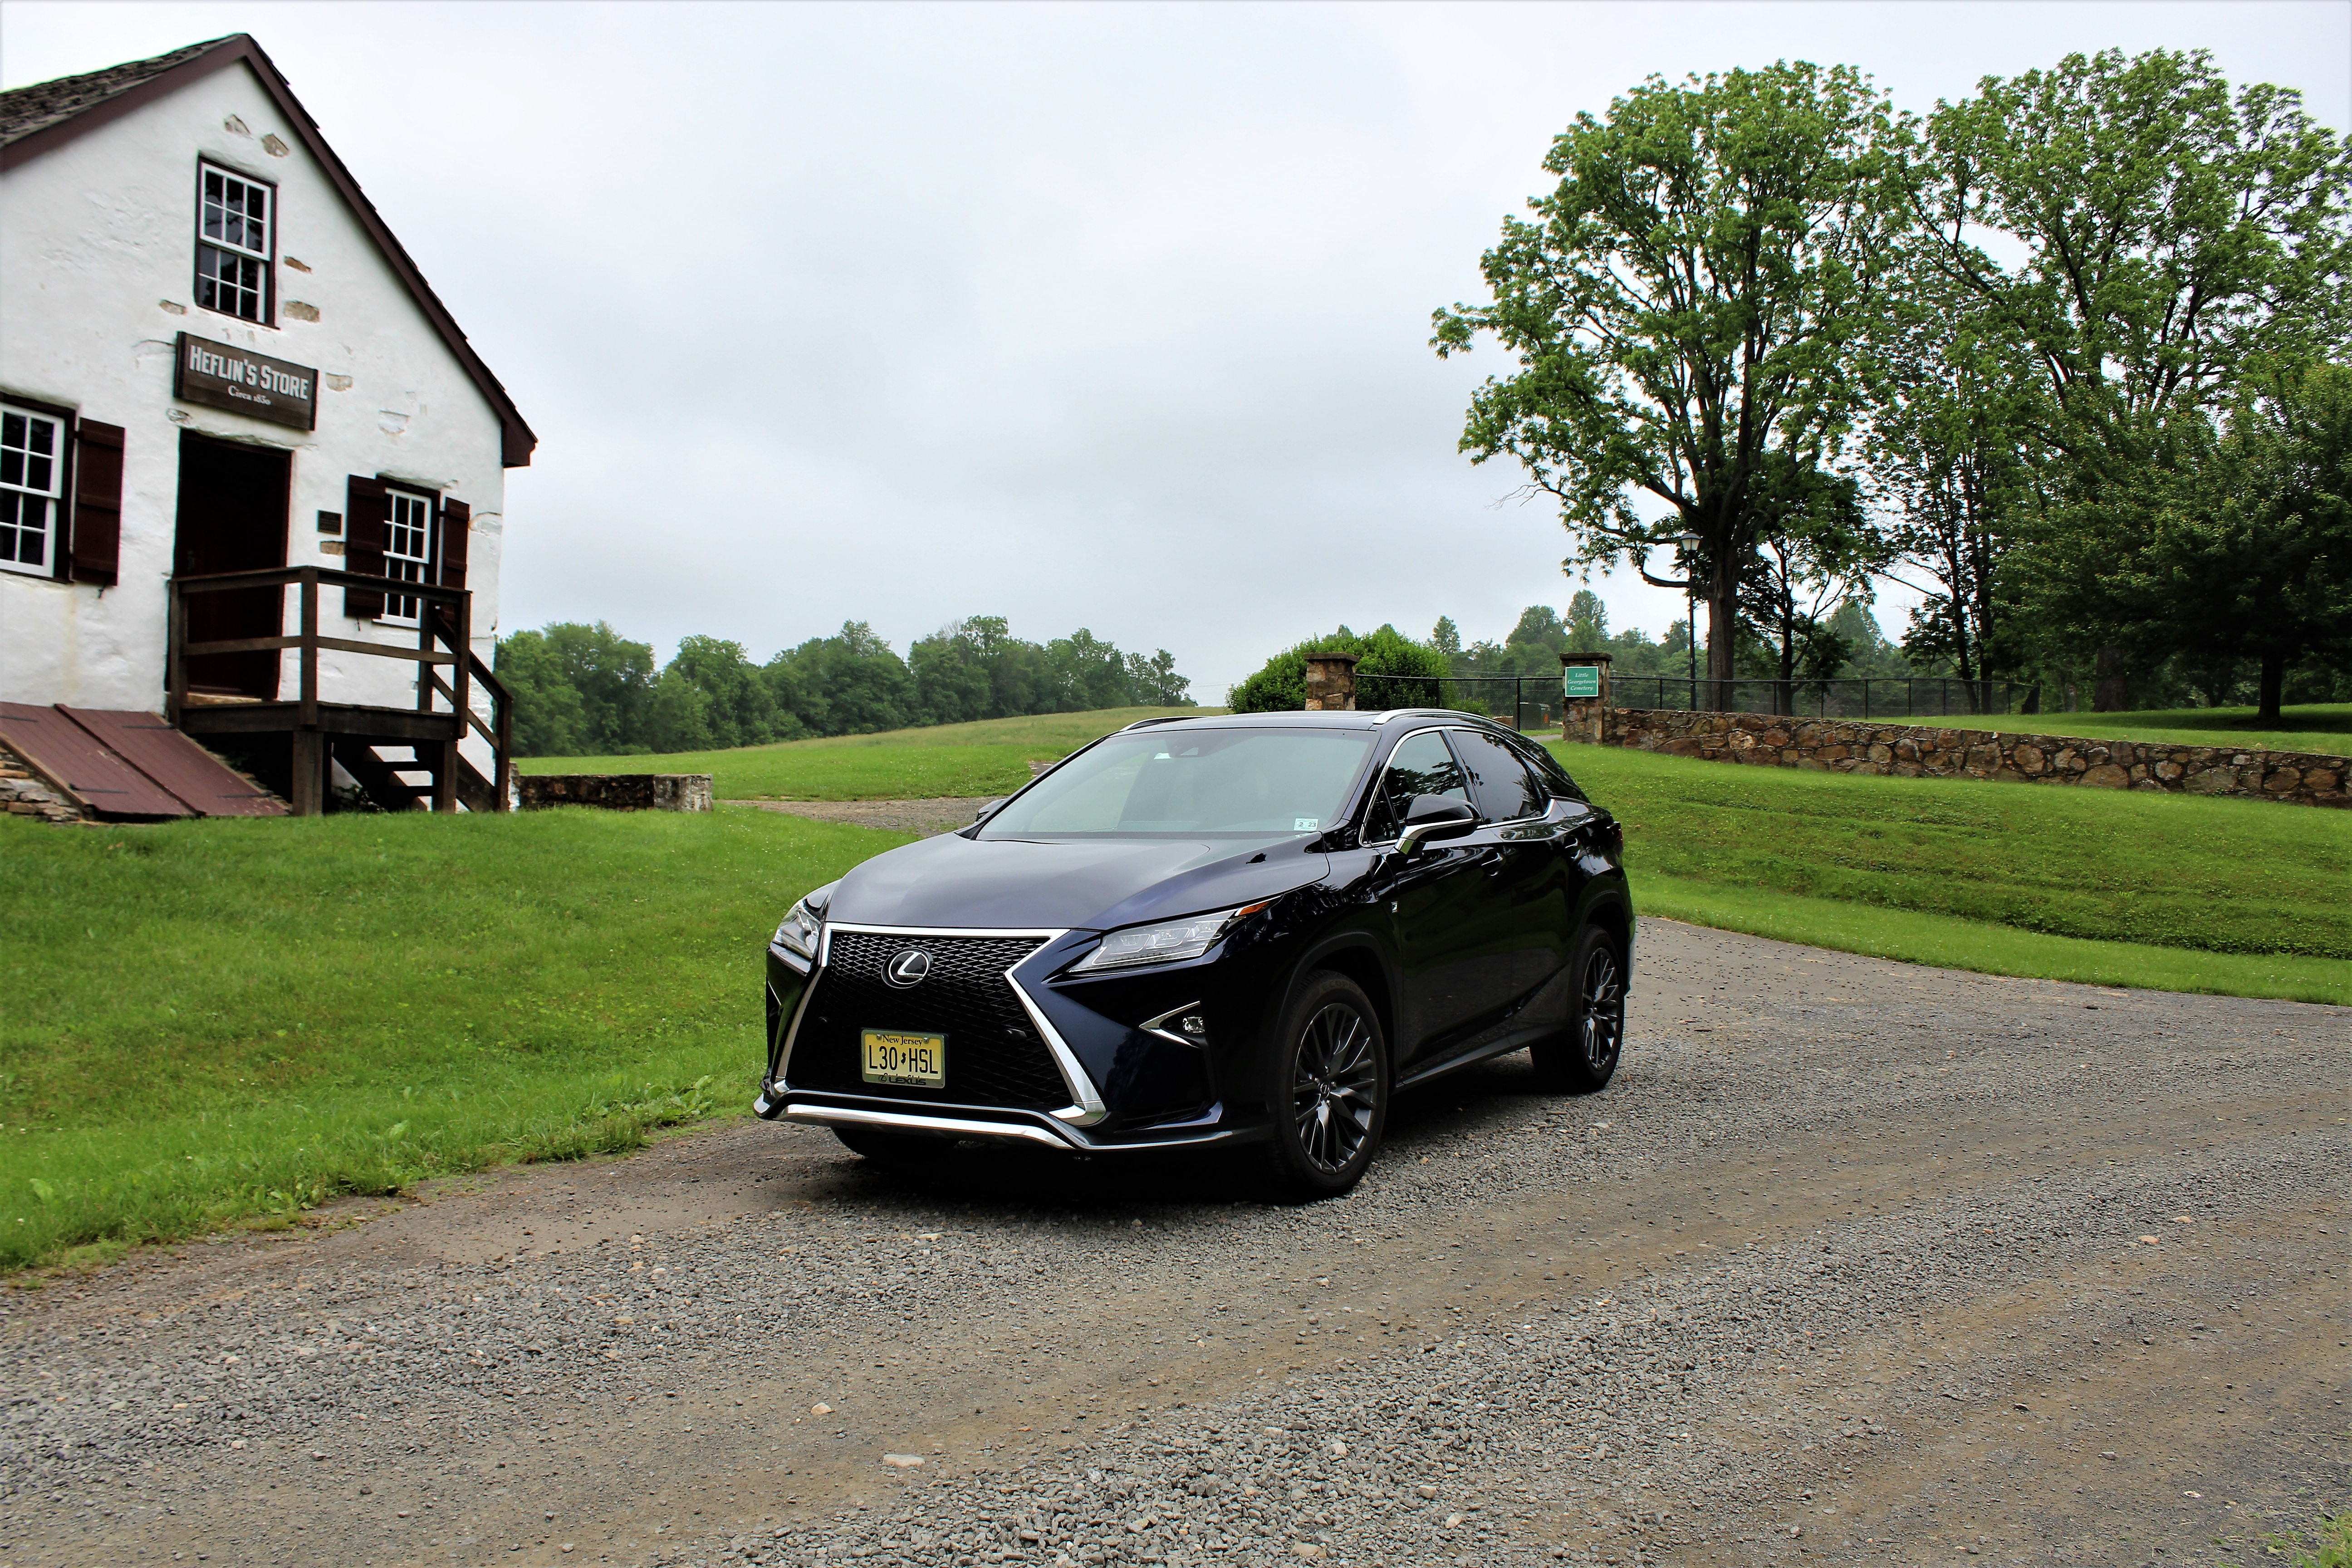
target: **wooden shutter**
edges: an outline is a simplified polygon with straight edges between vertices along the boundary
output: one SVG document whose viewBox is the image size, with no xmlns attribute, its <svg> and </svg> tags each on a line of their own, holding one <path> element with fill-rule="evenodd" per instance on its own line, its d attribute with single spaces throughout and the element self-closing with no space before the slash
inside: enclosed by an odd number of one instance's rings
<svg viewBox="0 0 2352 1568">
<path fill-rule="evenodd" d="M 391 510 L 388 487 L 380 479 L 354 475 L 348 478 L 345 514 L 346 540 L 346 570 L 353 574 L 383 577 Z M 344 614 L 361 620 L 374 620 L 384 612 L 384 595 L 381 589 L 345 588 Z"/>
<path fill-rule="evenodd" d="M 76 426 L 75 479 L 70 548 L 70 577 L 75 580 L 110 586 L 118 581 L 124 445 L 123 427 L 84 419 Z"/>
<path fill-rule="evenodd" d="M 439 582 L 442 586 L 463 589 L 466 585 L 470 522 L 469 504 L 455 500 L 444 500 L 440 507 Z"/>
</svg>

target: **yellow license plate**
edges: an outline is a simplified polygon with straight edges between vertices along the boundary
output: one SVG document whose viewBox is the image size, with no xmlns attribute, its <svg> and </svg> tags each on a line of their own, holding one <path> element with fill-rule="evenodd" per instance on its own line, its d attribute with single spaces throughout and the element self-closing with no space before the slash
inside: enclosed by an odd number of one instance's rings
<svg viewBox="0 0 2352 1568">
<path fill-rule="evenodd" d="M 866 1081 L 877 1084 L 944 1088 L 944 1035 L 872 1030 L 862 1031 L 862 1076 Z"/>
</svg>

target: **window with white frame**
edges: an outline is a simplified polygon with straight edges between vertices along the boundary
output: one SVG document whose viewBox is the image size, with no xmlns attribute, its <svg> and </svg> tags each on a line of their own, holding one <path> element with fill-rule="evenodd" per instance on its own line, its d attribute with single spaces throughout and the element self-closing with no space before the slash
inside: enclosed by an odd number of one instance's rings
<svg viewBox="0 0 2352 1568">
<path fill-rule="evenodd" d="M 269 321 L 274 191 L 270 186 L 206 163 L 200 165 L 199 220 L 195 290 L 200 306 L 257 322 Z"/>
<path fill-rule="evenodd" d="M 394 582 L 430 583 L 432 499 L 394 489 L 390 492 L 390 518 L 384 554 L 384 575 Z M 404 625 L 416 625 L 420 615 L 420 599 L 409 595 L 387 595 L 383 620 Z"/>
<path fill-rule="evenodd" d="M 0 405 L 0 568 L 37 575 L 52 575 L 63 497 L 65 429 L 60 419 Z"/>
</svg>

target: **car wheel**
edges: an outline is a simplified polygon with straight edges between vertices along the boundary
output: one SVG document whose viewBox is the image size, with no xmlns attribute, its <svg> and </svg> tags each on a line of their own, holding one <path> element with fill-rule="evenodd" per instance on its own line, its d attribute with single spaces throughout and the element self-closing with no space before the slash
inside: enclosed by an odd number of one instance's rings
<svg viewBox="0 0 2352 1568">
<path fill-rule="evenodd" d="M 1621 946 L 1613 935 L 1601 927 L 1587 925 L 1572 948 L 1569 971 L 1573 987 L 1570 1021 L 1564 1032 L 1537 1045 L 1530 1052 L 1538 1079 L 1548 1088 L 1574 1094 L 1598 1091 L 1611 1080 L 1621 1058 L 1625 1026 L 1625 971 Z"/>
<path fill-rule="evenodd" d="M 1282 1023 L 1272 1061 L 1267 1100 L 1273 1117 L 1272 1135 L 1264 1150 L 1267 1189 L 1278 1202 L 1307 1202 L 1341 1194 L 1353 1187 L 1371 1163 L 1384 1129 L 1390 1079 L 1387 1051 L 1376 1015 L 1362 989 L 1342 975 L 1325 972 L 1310 977 Z"/>
<path fill-rule="evenodd" d="M 929 1136 L 900 1133 L 866 1127 L 837 1125 L 833 1129 L 842 1143 L 857 1154 L 878 1164 L 905 1168 L 913 1168 L 935 1164 L 945 1159 L 954 1147 L 950 1141 Z"/>
</svg>

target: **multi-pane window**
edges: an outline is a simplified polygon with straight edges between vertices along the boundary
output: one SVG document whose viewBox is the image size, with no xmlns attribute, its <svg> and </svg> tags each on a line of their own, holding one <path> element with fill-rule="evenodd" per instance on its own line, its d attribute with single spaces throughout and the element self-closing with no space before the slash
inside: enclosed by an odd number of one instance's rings
<svg viewBox="0 0 2352 1568">
<path fill-rule="evenodd" d="M 271 258 L 272 188 L 207 164 L 200 166 L 200 206 L 195 289 L 199 305 L 257 322 L 269 321 Z"/>
<path fill-rule="evenodd" d="M 384 554 L 384 575 L 396 582 L 430 583 L 432 500 L 428 498 L 394 490 L 390 492 L 390 520 Z M 415 625 L 420 615 L 420 601 L 413 595 L 387 595 L 383 620 Z"/>
<path fill-rule="evenodd" d="M 60 420 L 12 407 L 0 408 L 0 568 L 41 575 L 50 575 L 62 500 L 64 433 Z"/>
</svg>

